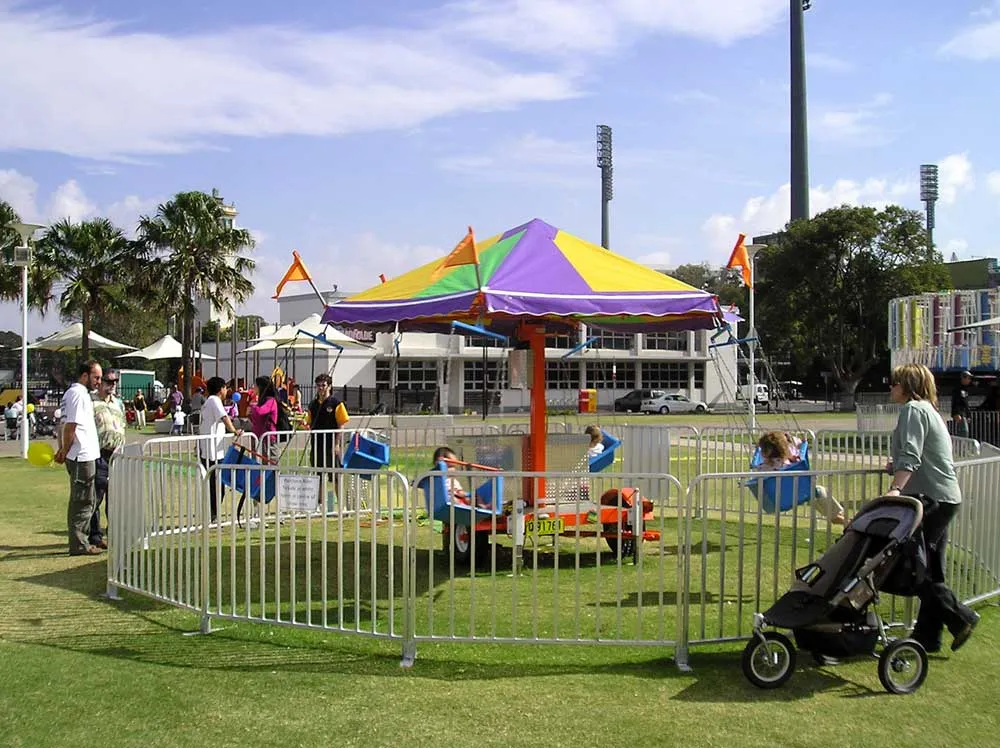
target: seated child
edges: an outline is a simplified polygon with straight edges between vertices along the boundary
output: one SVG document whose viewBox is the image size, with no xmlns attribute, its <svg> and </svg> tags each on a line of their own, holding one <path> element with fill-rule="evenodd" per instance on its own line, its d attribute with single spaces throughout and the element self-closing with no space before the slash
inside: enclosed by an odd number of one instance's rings
<svg viewBox="0 0 1000 748">
<path fill-rule="evenodd" d="M 469 495 L 462 486 L 458 478 L 446 475 L 445 480 L 450 502 L 454 504 L 468 506 L 470 505 Z M 439 461 L 445 460 L 449 472 L 456 470 L 457 457 L 449 447 L 439 447 L 434 453 L 432 459 L 432 469 L 437 470 Z M 481 508 L 492 509 L 489 503 L 477 498 L 477 505 Z"/>
<path fill-rule="evenodd" d="M 777 471 L 800 460 L 799 452 L 800 440 L 785 433 L 773 431 L 764 434 L 759 441 L 758 446 L 761 452 L 762 463 L 755 469 L 759 471 Z M 830 495 L 826 487 L 816 484 L 814 490 L 814 499 L 818 510 L 833 524 L 846 525 L 843 507 L 837 500 Z"/>
<path fill-rule="evenodd" d="M 593 424 L 587 426 L 584 431 L 586 435 L 590 436 L 591 440 L 586 453 L 587 458 L 590 459 L 599 455 L 604 452 L 603 435 L 599 427 Z"/>
</svg>

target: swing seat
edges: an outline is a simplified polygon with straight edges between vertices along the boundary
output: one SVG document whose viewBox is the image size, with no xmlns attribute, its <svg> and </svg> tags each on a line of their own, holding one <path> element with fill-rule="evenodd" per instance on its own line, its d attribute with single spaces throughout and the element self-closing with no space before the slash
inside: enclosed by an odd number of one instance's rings
<svg viewBox="0 0 1000 748">
<path fill-rule="evenodd" d="M 262 462 L 242 447 L 230 445 L 218 465 L 226 465 L 239 466 L 239 470 L 220 470 L 222 485 L 231 488 L 234 492 L 245 494 L 255 501 L 259 501 L 262 490 L 264 502 L 269 503 L 275 497 L 276 471 L 266 471 L 252 469 L 261 466 Z"/>
<path fill-rule="evenodd" d="M 487 520 L 493 516 L 502 516 L 503 478 L 502 474 L 494 474 L 474 491 L 474 505 L 469 505 L 451 502 L 447 484 L 446 476 L 442 474 L 423 477 L 417 485 L 423 492 L 428 513 L 436 520 L 449 524 L 453 522 L 458 525 L 475 526 L 478 521 Z M 439 462 L 438 469 L 443 473 L 447 471 L 447 463 Z M 454 520 L 452 520 L 452 505 L 454 509 Z M 481 503 L 490 507 L 477 506 Z"/>
<path fill-rule="evenodd" d="M 390 448 L 388 444 L 366 437 L 360 432 L 354 432 L 350 437 L 343 458 L 343 464 L 346 469 L 359 470 L 378 470 L 390 464 Z M 361 475 L 363 479 L 370 480 L 372 475 Z"/>
<path fill-rule="evenodd" d="M 615 451 L 621 444 L 620 440 L 602 429 L 602 442 L 604 449 L 600 454 L 590 457 L 588 461 L 589 467 L 589 472 L 594 473 L 600 472 L 609 467 L 613 464 L 615 457 Z"/>
<path fill-rule="evenodd" d="M 807 442 L 803 442 L 799 448 L 800 460 L 782 468 L 781 472 L 790 475 L 750 479 L 744 483 L 760 502 L 765 512 L 772 513 L 777 509 L 784 512 L 811 500 L 814 495 L 814 478 L 810 476 L 799 476 L 798 473 L 808 472 L 810 468 Z M 756 448 L 751 463 L 751 470 L 758 467 L 764 462 L 759 448 Z"/>
</svg>

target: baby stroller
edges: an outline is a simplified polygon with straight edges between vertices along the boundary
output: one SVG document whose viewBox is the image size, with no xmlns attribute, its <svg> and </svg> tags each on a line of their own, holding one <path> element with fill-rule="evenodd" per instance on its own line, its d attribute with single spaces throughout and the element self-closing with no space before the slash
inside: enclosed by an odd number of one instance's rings
<svg viewBox="0 0 1000 748">
<path fill-rule="evenodd" d="M 743 674 L 758 688 L 778 688 L 792 676 L 796 661 L 796 648 L 786 636 L 766 629 L 771 627 L 791 629 L 798 648 L 810 652 L 820 664 L 828 657 L 838 658 L 875 654 L 876 646 L 882 646 L 877 673 L 882 684 L 892 694 L 907 694 L 918 690 L 926 677 L 928 665 L 926 650 L 915 639 L 889 639 L 884 622 L 873 609 L 881 592 L 912 597 L 927 575 L 927 558 L 921 527 L 925 510 L 931 513 L 936 503 L 923 497 L 893 496 L 873 500 L 860 511 L 846 528 L 843 536 L 816 561 L 796 571 L 796 580 L 789 591 L 764 613 L 755 613 L 753 636 L 742 654 Z"/>
</svg>

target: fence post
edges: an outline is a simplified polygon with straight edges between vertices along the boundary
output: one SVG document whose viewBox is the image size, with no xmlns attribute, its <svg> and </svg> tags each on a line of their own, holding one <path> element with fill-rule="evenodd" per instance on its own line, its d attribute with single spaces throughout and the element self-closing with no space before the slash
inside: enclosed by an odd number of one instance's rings
<svg viewBox="0 0 1000 748">
<path fill-rule="evenodd" d="M 692 671 L 689 661 L 689 607 L 690 545 L 691 494 L 693 487 L 698 485 L 696 480 L 689 484 L 678 504 L 678 562 L 677 623 L 675 654 L 675 661 L 680 672 L 687 673 Z"/>
<path fill-rule="evenodd" d="M 416 588 L 417 568 L 416 537 L 417 529 L 415 508 L 418 504 L 417 492 L 420 490 L 415 483 L 404 493 L 404 555 L 405 561 L 403 569 L 404 613 L 401 668 L 411 668 L 414 664 L 416 657 L 415 622 L 417 598 Z"/>
<path fill-rule="evenodd" d="M 211 555 L 210 548 L 210 508 L 204 505 L 210 501 L 210 491 L 204 491 L 205 482 L 217 479 L 216 467 L 206 472 L 205 479 L 197 483 L 200 496 L 199 504 L 201 511 L 201 524 L 202 534 L 200 568 L 202 603 L 199 630 L 200 634 L 208 634 L 212 633 L 211 617 L 209 613 L 211 594 L 209 581 L 210 577 L 209 560 Z M 199 465 L 199 472 L 203 469 Z"/>
</svg>

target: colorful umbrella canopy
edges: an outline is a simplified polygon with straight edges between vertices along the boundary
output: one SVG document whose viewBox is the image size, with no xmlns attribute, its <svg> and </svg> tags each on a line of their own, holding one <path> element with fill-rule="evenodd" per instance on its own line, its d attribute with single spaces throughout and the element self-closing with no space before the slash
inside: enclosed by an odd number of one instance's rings
<svg viewBox="0 0 1000 748">
<path fill-rule="evenodd" d="M 326 308 L 323 323 L 389 329 L 398 321 L 400 330 L 440 331 L 454 321 L 479 322 L 493 329 L 511 329 L 526 318 L 558 329 L 579 320 L 591 326 L 618 331 L 641 331 L 707 329 L 717 326 L 722 316 L 716 297 L 536 219 L 475 245 L 479 256 L 478 272 L 473 264 L 444 268 L 440 259 Z"/>
</svg>

